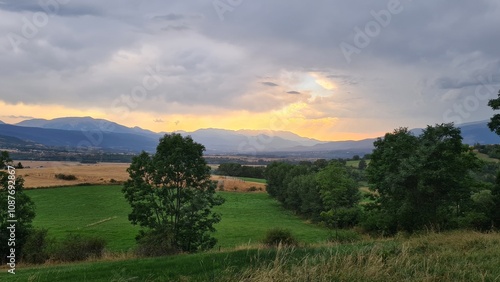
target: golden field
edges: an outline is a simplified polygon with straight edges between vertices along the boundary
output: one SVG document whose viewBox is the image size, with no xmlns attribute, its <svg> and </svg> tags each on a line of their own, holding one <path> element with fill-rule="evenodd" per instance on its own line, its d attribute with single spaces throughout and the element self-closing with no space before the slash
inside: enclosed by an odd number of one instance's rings
<svg viewBox="0 0 500 282">
<path fill-rule="evenodd" d="M 25 188 L 53 187 L 58 186 L 70 186 L 84 183 L 97 184 L 109 184 L 119 182 L 125 182 L 128 178 L 128 174 L 126 170 L 130 164 L 122 163 L 110 163 L 84 164 L 73 162 L 27 161 L 21 161 L 25 169 L 16 169 L 16 174 L 23 177 L 25 181 Z M 265 191 L 265 184 L 254 182 L 248 182 L 233 177 L 217 176 L 212 176 L 212 179 L 218 182 L 218 186 L 223 185 L 225 191 L 247 191 L 253 186 L 259 191 Z M 54 176 L 57 174 L 75 175 L 77 179 L 72 181 L 58 179 Z M 17 164 L 18 160 L 13 163 Z"/>
</svg>

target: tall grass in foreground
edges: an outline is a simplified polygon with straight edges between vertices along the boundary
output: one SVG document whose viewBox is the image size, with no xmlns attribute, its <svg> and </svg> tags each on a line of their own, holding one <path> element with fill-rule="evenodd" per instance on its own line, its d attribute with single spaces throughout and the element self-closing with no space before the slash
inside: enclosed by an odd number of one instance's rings
<svg viewBox="0 0 500 282">
<path fill-rule="evenodd" d="M 227 276 L 223 281 L 257 281 L 262 282 L 271 281 L 275 282 L 304 281 L 437 281 L 500 281 L 500 237 L 498 233 L 484 234 L 469 232 L 458 232 L 449 234 L 432 234 L 400 241 L 396 240 L 355 250 L 349 253 L 334 251 L 305 256 L 297 262 L 294 248 L 279 248 L 273 261 L 255 267 L 247 268 L 243 272 Z"/>
</svg>

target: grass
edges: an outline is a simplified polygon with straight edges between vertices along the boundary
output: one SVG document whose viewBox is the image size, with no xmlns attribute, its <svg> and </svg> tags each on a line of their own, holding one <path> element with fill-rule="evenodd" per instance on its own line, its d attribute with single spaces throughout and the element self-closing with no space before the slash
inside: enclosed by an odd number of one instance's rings
<svg viewBox="0 0 500 282">
<path fill-rule="evenodd" d="M 299 241 L 313 243 L 324 241 L 327 239 L 329 232 L 326 228 L 319 227 L 305 222 L 291 212 L 282 208 L 280 204 L 265 193 L 241 193 L 219 192 L 226 199 L 226 203 L 214 209 L 222 214 L 222 219 L 220 223 L 215 226 L 217 230 L 215 236 L 219 242 L 219 246 L 224 248 L 237 246 L 243 244 L 260 242 L 264 237 L 266 231 L 276 227 L 281 227 L 290 229 L 292 233 Z"/>
<path fill-rule="evenodd" d="M 119 261 L 105 261 L 63 265 L 26 268 L 19 268 L 15 276 L 2 272 L 0 278 L 2 282 L 10 275 L 8 281 L 222 281 L 277 281 L 456 281 L 500 281 L 500 233 L 483 234 L 469 231 L 459 231 L 449 233 L 416 235 L 410 238 L 400 237 L 389 239 L 370 240 L 351 244 L 340 244 L 304 247 L 292 249 L 269 249 L 265 248 L 244 250 L 233 250 L 166 257 L 142 259 L 131 259 Z"/>
<path fill-rule="evenodd" d="M 495 158 L 491 158 L 486 154 L 481 153 L 476 150 L 473 152 L 475 152 L 478 158 L 484 161 L 489 162 L 494 162 L 496 163 L 500 161 L 500 160 Z"/>
<path fill-rule="evenodd" d="M 247 182 L 253 182 L 266 184 L 267 183 L 266 179 L 255 178 L 243 177 L 237 177 L 237 178 Z"/>
<path fill-rule="evenodd" d="M 29 190 L 25 191 L 35 203 L 37 215 L 34 221 L 34 227 L 48 228 L 50 237 L 61 238 L 70 233 L 77 233 L 100 236 L 108 242 L 108 249 L 112 251 L 126 251 L 135 246 L 135 238 L 139 229 L 128 221 L 130 207 L 121 193 L 121 186 L 86 186 Z M 219 241 L 217 248 L 230 248 L 240 245 L 259 242 L 263 238 L 266 231 L 274 227 L 287 227 L 300 240 L 306 242 L 318 242 L 326 240 L 328 233 L 326 229 L 307 223 L 290 212 L 282 208 L 277 201 L 271 198 L 265 193 L 249 193 L 217 192 L 226 199 L 226 203 L 214 210 L 222 214 L 222 221 L 214 227 L 218 230 L 214 235 Z"/>
<path fill-rule="evenodd" d="M 124 198 L 121 192 L 122 186 L 81 186 L 45 189 L 26 190 L 26 194 L 28 194 L 34 202 L 36 207 L 36 216 L 33 223 L 35 227 L 45 228 L 49 230 L 49 235 L 59 239 L 70 233 L 76 233 L 100 236 L 107 241 L 109 249 L 115 251 L 123 251 L 127 250 L 135 245 L 135 237 L 139 229 L 131 224 L 128 219 L 128 215 L 130 212 L 130 207 Z"/>
</svg>

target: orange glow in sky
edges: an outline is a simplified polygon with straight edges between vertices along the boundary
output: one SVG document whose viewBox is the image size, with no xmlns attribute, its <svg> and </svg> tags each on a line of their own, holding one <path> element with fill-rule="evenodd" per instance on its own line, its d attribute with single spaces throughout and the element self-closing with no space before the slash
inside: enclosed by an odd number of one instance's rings
<svg viewBox="0 0 500 282">
<path fill-rule="evenodd" d="M 88 116 L 110 120 L 129 127 L 137 126 L 157 132 L 169 132 L 178 130 L 193 131 L 203 128 L 218 128 L 232 130 L 246 129 L 257 130 L 276 130 L 289 131 L 299 135 L 324 141 L 357 140 L 377 136 L 369 133 L 364 134 L 352 133 L 336 130 L 337 125 L 342 124 L 342 120 L 334 117 L 307 118 L 300 113 L 304 110 L 312 110 L 304 103 L 294 103 L 278 111 L 255 113 L 247 111 L 226 111 L 219 114 L 181 115 L 160 115 L 136 111 L 129 114 L 125 117 L 114 115 L 103 109 L 96 108 L 87 110 L 66 107 L 58 105 L 31 105 L 23 104 L 9 105 L 0 101 L 2 112 L 0 119 L 4 122 L 12 124 L 17 123 L 30 117 L 49 119 L 64 117 L 79 117 Z"/>
</svg>

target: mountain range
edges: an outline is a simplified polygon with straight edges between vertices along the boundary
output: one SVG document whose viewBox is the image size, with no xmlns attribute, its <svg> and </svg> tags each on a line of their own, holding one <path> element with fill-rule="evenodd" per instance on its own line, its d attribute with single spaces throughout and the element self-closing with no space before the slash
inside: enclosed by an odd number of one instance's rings
<svg viewBox="0 0 500 282">
<path fill-rule="evenodd" d="M 138 152 L 142 150 L 154 152 L 159 139 L 165 132 L 158 133 L 138 127 L 127 127 L 111 121 L 89 117 L 65 117 L 50 120 L 40 119 L 26 120 L 13 125 L 7 124 L 0 121 L 0 138 L 7 140 L 15 139 L 47 146 L 66 147 L 93 147 L 105 150 L 111 150 L 129 152 Z M 278 152 L 287 152 L 292 154 L 298 152 L 311 153 L 330 152 L 334 151 L 341 152 L 343 156 L 347 155 L 369 153 L 373 148 L 373 142 L 376 138 L 367 139 L 356 141 L 338 141 L 326 142 L 300 136 L 291 132 L 283 131 L 255 130 L 230 130 L 209 128 L 201 129 L 192 132 L 176 131 L 183 135 L 190 135 L 193 139 L 206 147 L 208 154 L 250 154 Z M 500 144 L 500 137 L 489 130 L 487 126 L 487 120 L 459 125 L 465 144 Z M 423 129 L 412 129 L 413 134 L 419 134 Z"/>
</svg>

